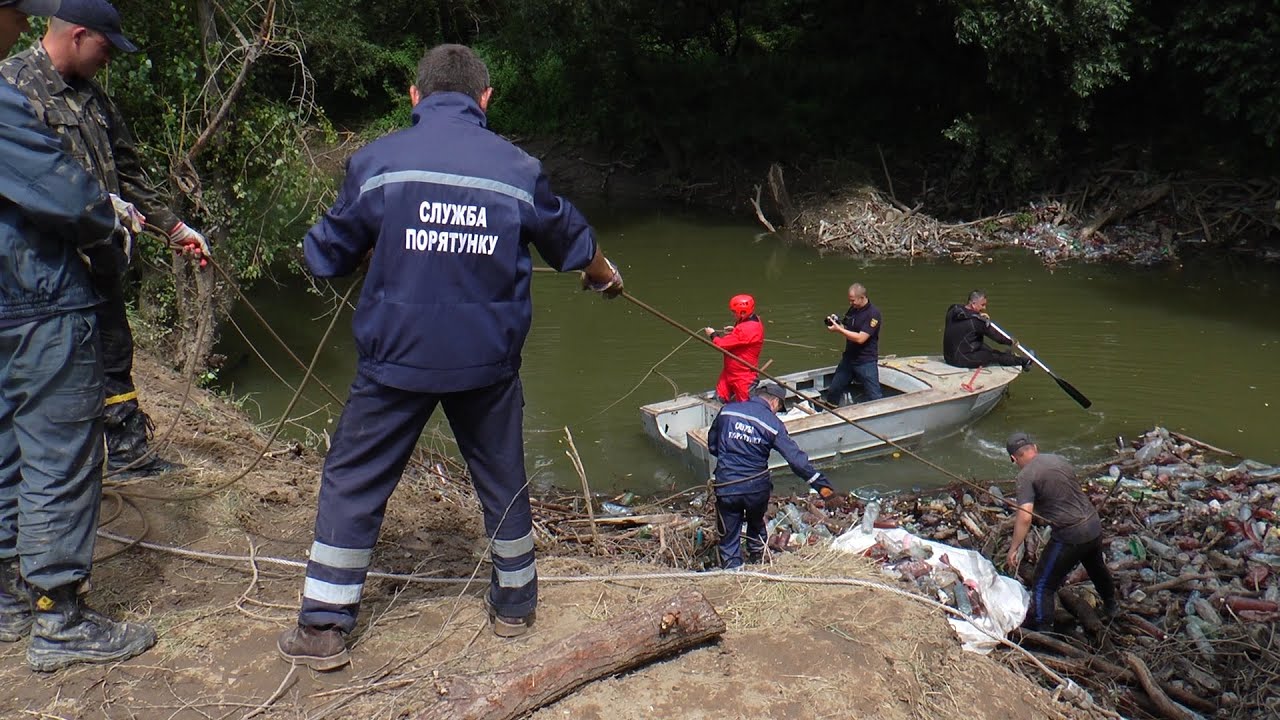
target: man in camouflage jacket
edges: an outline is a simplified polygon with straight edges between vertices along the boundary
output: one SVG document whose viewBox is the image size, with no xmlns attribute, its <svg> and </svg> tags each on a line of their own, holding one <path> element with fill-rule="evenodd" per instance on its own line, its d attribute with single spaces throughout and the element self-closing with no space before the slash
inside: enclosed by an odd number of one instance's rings
<svg viewBox="0 0 1280 720">
<path fill-rule="evenodd" d="M 137 209 L 149 224 L 165 230 L 173 247 L 201 256 L 209 251 L 205 239 L 173 214 L 146 175 L 130 131 L 118 109 L 92 77 L 109 62 L 113 48 L 132 53 L 138 48 L 122 34 L 119 13 L 105 0 L 63 0 L 40 44 L 0 63 L 0 76 L 23 93 L 40 119 L 64 140 L 64 146 L 116 200 L 117 211 L 126 215 Z M 127 319 L 123 284 L 119 281 L 99 287 L 106 300 L 98 309 L 106 387 L 106 429 L 109 469 L 118 473 L 155 474 L 176 467 L 149 452 L 148 441 L 153 423 L 139 407 L 132 376 L 133 338 Z M 132 256 L 132 247 L 125 247 L 126 256 Z"/>
</svg>

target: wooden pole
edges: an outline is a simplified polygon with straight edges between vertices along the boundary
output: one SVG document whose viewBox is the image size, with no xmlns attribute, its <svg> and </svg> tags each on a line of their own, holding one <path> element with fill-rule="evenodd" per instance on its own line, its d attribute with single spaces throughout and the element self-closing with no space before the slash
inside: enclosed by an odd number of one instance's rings
<svg viewBox="0 0 1280 720">
<path fill-rule="evenodd" d="M 591 528 L 593 544 L 594 548 L 600 548 L 598 527 L 594 514 L 592 498 L 584 467 L 582 463 L 569 428 L 565 426 L 565 432 L 569 448 L 566 452 L 579 476 L 581 481 L 586 509 Z"/>
<path fill-rule="evenodd" d="M 726 624 L 700 591 L 689 588 L 672 597 L 636 612 L 625 613 L 546 647 L 537 648 L 505 668 L 492 673 L 436 680 L 437 701 L 416 716 L 416 720 L 510 720 L 523 716 L 572 692 L 590 681 L 635 668 L 653 660 L 697 646 L 722 634 Z"/>
</svg>

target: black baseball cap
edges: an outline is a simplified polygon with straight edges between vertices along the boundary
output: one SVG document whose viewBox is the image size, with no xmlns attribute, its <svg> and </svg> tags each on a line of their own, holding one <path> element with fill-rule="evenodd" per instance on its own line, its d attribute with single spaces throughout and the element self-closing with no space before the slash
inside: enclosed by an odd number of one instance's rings
<svg viewBox="0 0 1280 720">
<path fill-rule="evenodd" d="M 1035 444 L 1032 438 L 1026 432 L 1015 432 L 1009 436 L 1006 442 L 1006 448 L 1010 456 L 1014 456 L 1022 448 Z"/>
<path fill-rule="evenodd" d="M 60 4 L 60 0 L 0 0 L 0 7 L 13 7 L 19 11 L 29 16 L 52 16 L 59 10 Z"/>
<path fill-rule="evenodd" d="M 770 383 L 757 388 L 756 395 L 767 395 L 775 398 L 779 401 L 781 411 L 786 409 L 786 390 L 777 384 Z"/>
<path fill-rule="evenodd" d="M 123 34 L 120 15 L 116 8 L 105 0 L 61 0 L 60 6 L 53 15 L 64 21 L 103 33 L 117 49 L 127 53 L 137 52 L 138 47 Z"/>
</svg>

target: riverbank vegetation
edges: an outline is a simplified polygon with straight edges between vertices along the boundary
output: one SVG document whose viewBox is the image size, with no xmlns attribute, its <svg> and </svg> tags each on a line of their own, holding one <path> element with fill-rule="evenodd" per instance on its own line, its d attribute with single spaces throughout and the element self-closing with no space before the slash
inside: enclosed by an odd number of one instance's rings
<svg viewBox="0 0 1280 720">
<path fill-rule="evenodd" d="M 1280 12 L 1263 0 L 1086 0 L 1080 1 L 906 0 L 896 3 L 766 0 L 607 3 L 594 0 L 388 0 L 372 4 L 348 0 L 195 0 L 163 4 L 119 0 L 126 27 L 144 52 L 118 57 L 102 79 L 125 113 L 180 213 L 214 237 L 219 261 L 236 278 L 253 280 L 296 256 L 297 237 L 329 199 L 336 170 L 356 143 L 408 122 L 405 92 L 424 46 L 445 41 L 473 44 L 488 58 L 496 91 L 491 127 L 524 141 L 539 139 L 560 165 L 589 165 L 603 180 L 574 190 L 605 189 L 614 173 L 644 173 L 644 195 L 732 207 L 751 218 L 749 200 L 775 163 L 813 227 L 766 203 L 767 216 L 824 242 L 823 231 L 823 208 L 844 203 L 852 186 L 882 194 L 885 206 L 952 224 L 992 217 L 974 230 L 1036 230 L 1045 242 L 1068 215 L 1078 218 L 1071 241 L 1087 241 L 1093 223 L 1112 224 L 1143 207 L 1181 220 L 1152 231 L 1163 246 L 1185 238 L 1220 243 L 1272 238 L 1276 225 L 1275 147 L 1280 119 L 1280 52 L 1271 40 L 1280 28 Z M 171 296 L 209 298 L 219 294 L 189 275 Z M 198 318 L 178 317 L 184 327 L 199 327 Z"/>
</svg>

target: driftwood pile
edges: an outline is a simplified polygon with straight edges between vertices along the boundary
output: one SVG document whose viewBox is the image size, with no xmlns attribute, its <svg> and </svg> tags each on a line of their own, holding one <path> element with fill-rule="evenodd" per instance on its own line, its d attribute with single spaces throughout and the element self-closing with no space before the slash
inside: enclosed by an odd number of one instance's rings
<svg viewBox="0 0 1280 720">
<path fill-rule="evenodd" d="M 752 203 L 758 221 L 769 231 L 785 230 L 823 249 L 853 254 L 898 257 L 948 257 L 960 263 L 984 262 L 989 251 L 1005 247 L 1025 247 L 1049 264 L 1072 259 L 1151 265 L 1175 259 L 1183 245 L 1236 243 L 1242 238 L 1273 237 L 1280 228 L 1280 179 L 1239 180 L 1187 179 L 1118 170 L 1104 170 L 1073 191 L 1042 198 L 1025 206 L 967 222 L 947 223 L 923 211 L 924 202 L 909 206 L 898 200 L 886 170 L 888 193 L 866 184 L 837 195 L 805 196 L 794 202 L 787 192 L 780 167 L 771 167 L 766 184 L 773 200 L 774 222 L 763 209 L 760 186 Z M 1280 260 L 1280 249 L 1261 247 L 1243 248 L 1264 259 Z"/>
</svg>

